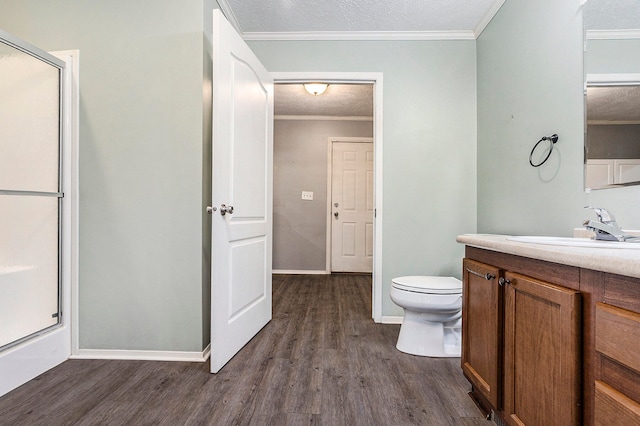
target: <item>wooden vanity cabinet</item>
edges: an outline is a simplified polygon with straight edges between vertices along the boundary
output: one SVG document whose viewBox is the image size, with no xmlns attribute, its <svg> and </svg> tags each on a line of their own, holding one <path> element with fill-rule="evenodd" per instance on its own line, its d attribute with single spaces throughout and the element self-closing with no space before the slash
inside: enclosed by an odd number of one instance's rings
<svg viewBox="0 0 640 426">
<path fill-rule="evenodd" d="M 463 344 L 461 361 L 463 372 L 472 385 L 471 395 L 485 411 L 494 411 L 505 424 L 522 425 L 578 425 L 581 419 L 581 362 L 580 339 L 581 303 L 579 290 L 579 272 L 576 268 L 564 267 L 547 269 L 549 281 L 544 279 L 546 263 L 536 261 L 526 262 L 521 258 L 467 247 L 467 257 L 463 262 Z"/>
<path fill-rule="evenodd" d="M 463 268 L 463 328 L 462 369 L 472 386 L 471 393 L 475 400 L 487 410 L 493 410 L 504 424 L 563 425 L 611 425 L 640 426 L 640 279 L 549 262 L 467 246 Z"/>
</svg>

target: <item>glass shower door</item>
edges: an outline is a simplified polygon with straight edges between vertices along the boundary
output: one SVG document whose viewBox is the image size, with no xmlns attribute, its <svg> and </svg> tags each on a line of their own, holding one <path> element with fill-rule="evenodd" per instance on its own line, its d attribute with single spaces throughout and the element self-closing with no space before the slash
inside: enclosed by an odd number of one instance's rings
<svg viewBox="0 0 640 426">
<path fill-rule="evenodd" d="M 60 324 L 61 240 L 61 145 L 61 65 L 49 61 L 10 41 L 0 35 L 0 334 L 0 351 Z"/>
</svg>

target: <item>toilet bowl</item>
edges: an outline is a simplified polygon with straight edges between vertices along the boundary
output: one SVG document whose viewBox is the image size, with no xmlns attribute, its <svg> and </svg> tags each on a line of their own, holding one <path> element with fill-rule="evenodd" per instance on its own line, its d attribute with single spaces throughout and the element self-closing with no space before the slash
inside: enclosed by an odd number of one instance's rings
<svg viewBox="0 0 640 426">
<path fill-rule="evenodd" d="M 393 302 L 404 309 L 405 315 L 400 331 L 396 347 L 400 351 L 414 355 L 434 357 L 460 357 L 461 351 L 462 282 L 452 277 L 416 276 L 393 278 L 390 295 Z"/>
</svg>

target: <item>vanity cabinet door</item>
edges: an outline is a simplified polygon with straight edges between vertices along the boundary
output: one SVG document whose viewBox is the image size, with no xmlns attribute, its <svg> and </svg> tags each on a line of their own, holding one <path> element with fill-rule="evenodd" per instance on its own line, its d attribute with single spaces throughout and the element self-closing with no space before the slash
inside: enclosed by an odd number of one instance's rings
<svg viewBox="0 0 640 426">
<path fill-rule="evenodd" d="M 501 397 L 502 321 L 502 293 L 498 282 L 499 272 L 498 268 L 464 258 L 463 265 L 463 305 L 462 309 L 463 321 L 461 361 L 463 372 L 473 387 L 472 395 L 483 407 L 487 411 L 501 408 Z"/>
<path fill-rule="evenodd" d="M 514 273 L 507 272 L 504 276 L 504 303 L 504 418 L 511 425 L 578 425 L 580 418 L 580 377 L 581 367 L 580 344 L 581 301 L 579 292 Z"/>
</svg>

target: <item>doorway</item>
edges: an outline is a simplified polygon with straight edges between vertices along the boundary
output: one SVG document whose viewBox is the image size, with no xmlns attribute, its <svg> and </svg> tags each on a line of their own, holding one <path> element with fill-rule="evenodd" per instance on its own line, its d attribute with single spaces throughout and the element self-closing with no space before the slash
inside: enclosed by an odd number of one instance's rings
<svg viewBox="0 0 640 426">
<path fill-rule="evenodd" d="M 372 87 L 373 111 L 371 119 L 373 131 L 371 141 L 373 145 L 374 159 L 372 176 L 373 184 L 373 213 L 375 217 L 371 225 L 372 255 L 372 318 L 377 322 L 381 322 L 382 314 L 382 214 L 381 208 L 382 204 L 382 73 L 294 73 L 272 73 L 275 84 L 296 84 L 301 85 L 306 82 L 319 82 L 331 85 L 368 85 Z M 325 263 L 324 268 L 318 268 L 312 273 L 331 273 L 330 258 L 325 251 Z M 304 200 L 304 196 L 316 198 L 314 194 L 310 194 L 302 187 L 300 192 L 296 196 Z M 319 250 L 326 250 L 326 240 L 331 228 L 326 228 L 324 245 Z M 276 209 L 277 205 L 274 200 L 274 225 L 278 220 Z M 325 183 L 324 188 L 330 200 L 330 192 Z M 304 271 L 282 271 L 292 273 L 301 273 Z M 279 173 L 276 164 L 275 177 Z M 327 214 L 325 206 L 321 214 Z M 278 268 L 274 266 L 274 271 L 278 273 Z M 274 248 L 277 243 L 274 237 Z M 315 213 L 318 209 L 312 209 Z"/>
</svg>

